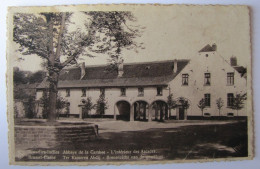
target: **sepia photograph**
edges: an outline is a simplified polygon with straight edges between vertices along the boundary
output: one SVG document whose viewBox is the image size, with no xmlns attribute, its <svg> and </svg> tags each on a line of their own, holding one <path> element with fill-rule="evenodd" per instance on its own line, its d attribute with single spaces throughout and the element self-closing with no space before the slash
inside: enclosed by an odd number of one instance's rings
<svg viewBox="0 0 260 169">
<path fill-rule="evenodd" d="M 10 163 L 18 165 L 64 165 L 127 164 L 178 163 L 235 160 L 249 160 L 253 158 L 253 123 L 250 26 L 250 10 L 248 6 L 236 5 L 197 6 L 187 5 L 86 5 L 39 7 L 9 7 L 7 20 L 8 30 L 7 53 L 7 83 Z"/>
</svg>

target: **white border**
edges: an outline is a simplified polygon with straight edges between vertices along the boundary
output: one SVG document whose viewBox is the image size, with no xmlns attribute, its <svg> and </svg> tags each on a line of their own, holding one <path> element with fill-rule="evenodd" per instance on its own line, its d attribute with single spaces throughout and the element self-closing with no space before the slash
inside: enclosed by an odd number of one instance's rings
<svg viewBox="0 0 260 169">
<path fill-rule="evenodd" d="M 250 6 L 251 10 L 252 41 L 253 69 L 253 88 L 254 98 L 255 142 L 255 159 L 250 161 L 217 162 L 197 163 L 182 164 L 144 165 L 135 166 L 131 165 L 113 166 L 88 166 L 88 168 L 104 168 L 111 169 L 116 167 L 125 169 L 130 168 L 158 168 L 165 169 L 163 168 L 200 169 L 232 168 L 241 169 L 247 168 L 254 169 L 259 168 L 260 164 L 260 151 L 259 147 L 260 125 L 259 126 L 260 118 L 260 104 L 256 104 L 260 101 L 260 95 L 258 84 L 260 84 L 260 79 L 258 75 L 260 68 L 257 64 L 260 64 L 260 48 L 258 47 L 260 43 L 260 0 L 238 0 L 234 1 L 230 0 L 210 0 L 206 1 L 200 0 L 166 0 L 162 1 L 156 0 L 144 0 L 141 2 L 137 0 L 97 0 L 93 1 L 89 0 L 45 0 L 41 1 L 29 0 L 2 0 L 0 7 L 0 38 L 1 36 L 0 45 L 0 109 L 0 147 L 0 168 L 7 169 L 16 168 L 21 169 L 30 167 L 26 166 L 9 166 L 8 151 L 8 129 L 6 113 L 6 80 L 5 76 L 6 68 L 6 22 L 7 6 L 39 6 L 62 5 L 81 4 L 86 4 L 101 3 L 105 4 L 110 3 L 147 3 L 180 4 L 225 4 L 223 5 L 232 4 L 241 4 Z M 63 166 L 62 168 L 74 169 L 81 167 L 75 166 L 73 167 L 69 166 Z M 29 168 L 44 168 L 47 166 L 41 167 L 33 166 Z M 52 169 L 57 169 L 61 167 L 48 167 Z"/>
</svg>

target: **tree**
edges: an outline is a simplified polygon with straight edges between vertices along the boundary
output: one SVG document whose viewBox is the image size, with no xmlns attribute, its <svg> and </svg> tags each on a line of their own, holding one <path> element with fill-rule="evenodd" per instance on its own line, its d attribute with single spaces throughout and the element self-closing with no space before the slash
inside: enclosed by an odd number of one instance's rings
<svg viewBox="0 0 260 169">
<path fill-rule="evenodd" d="M 57 99 L 56 106 L 57 114 L 57 118 L 59 118 L 59 114 L 60 114 L 62 109 L 66 107 L 67 107 L 67 102 L 68 104 L 67 100 L 66 100 L 60 96 L 58 94 Z"/>
<path fill-rule="evenodd" d="M 105 110 L 108 109 L 108 104 L 105 98 L 105 95 L 103 94 L 102 93 L 97 101 L 96 106 L 95 104 L 96 112 L 96 113 L 100 115 L 104 115 L 105 114 Z"/>
<path fill-rule="evenodd" d="M 171 114 L 171 109 L 175 109 L 177 107 L 177 103 L 173 98 L 173 94 L 171 94 L 167 97 L 167 102 L 170 116 Z"/>
<path fill-rule="evenodd" d="M 34 118 L 35 116 L 35 101 L 34 97 L 29 97 L 25 102 L 24 100 L 24 105 L 25 113 L 27 114 L 25 114 L 27 118 Z"/>
<path fill-rule="evenodd" d="M 89 114 L 90 111 L 95 108 L 95 106 L 92 101 L 91 97 L 86 97 L 88 98 L 84 101 L 83 105 L 84 104 L 82 108 L 86 110 L 87 111 L 85 115 L 83 115 L 84 117 Z M 83 113 L 85 113 L 84 111 Z"/>
<path fill-rule="evenodd" d="M 13 41 L 20 45 L 19 51 L 24 55 L 30 55 L 34 54 L 42 58 L 48 72 L 49 92 L 49 98 L 48 121 L 52 122 L 55 121 L 56 116 L 55 114 L 59 75 L 62 69 L 67 66 L 72 64 L 76 64 L 80 56 L 94 57 L 97 53 L 108 54 L 111 58 L 111 65 L 117 65 L 117 61 L 123 48 L 131 49 L 141 47 L 133 39 L 140 36 L 139 27 L 130 26 L 126 23 L 135 21 L 135 19 L 131 12 L 126 12 L 122 11 L 118 12 L 85 12 L 84 13 L 88 19 L 86 22 L 84 30 L 79 28 L 73 29 L 69 27 L 73 23 L 71 19 L 74 13 L 65 12 L 32 14 L 26 13 L 18 13 L 14 15 Z"/>
<path fill-rule="evenodd" d="M 205 99 L 203 97 L 199 102 L 199 104 L 197 105 L 200 109 L 202 112 L 202 117 L 203 115 L 203 110 L 205 109 L 206 105 Z"/>
<path fill-rule="evenodd" d="M 237 95 L 233 98 L 233 102 L 231 108 L 231 109 L 236 110 L 237 110 L 237 117 L 238 115 L 238 110 L 242 110 L 240 109 L 244 108 L 244 102 L 247 98 L 247 94 L 245 93 L 243 94 L 235 94 Z"/>
<path fill-rule="evenodd" d="M 219 117 L 220 115 L 220 111 L 221 109 L 224 105 L 224 100 L 223 102 L 222 98 L 218 98 L 216 101 L 216 104 L 219 111 Z"/>
<path fill-rule="evenodd" d="M 41 98 L 40 99 L 40 104 L 41 104 L 43 108 L 42 112 L 42 116 L 45 120 L 46 119 L 48 118 L 49 106 L 48 107 L 49 103 L 49 93 L 47 89 L 43 91 L 43 94 Z M 65 108 L 67 109 L 68 101 L 63 98 L 59 95 L 58 95 L 56 99 L 57 99 L 56 102 L 56 113 L 57 117 L 59 117 L 59 113 L 60 114 L 62 109 Z"/>
<path fill-rule="evenodd" d="M 21 71 L 18 69 L 14 69 L 13 75 L 13 79 L 14 85 L 22 84 L 26 84 L 28 81 L 28 80 L 25 75 L 25 72 Z"/>
<path fill-rule="evenodd" d="M 31 74 L 29 78 L 28 79 L 29 83 L 32 83 L 30 84 L 35 83 L 39 83 L 43 81 L 46 75 L 47 74 L 43 71 L 38 71 L 36 72 Z"/>
</svg>

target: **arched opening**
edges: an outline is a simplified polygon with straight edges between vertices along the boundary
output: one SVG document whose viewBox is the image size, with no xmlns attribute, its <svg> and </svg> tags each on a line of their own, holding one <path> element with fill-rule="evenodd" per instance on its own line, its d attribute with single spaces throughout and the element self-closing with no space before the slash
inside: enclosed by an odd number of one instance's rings
<svg viewBox="0 0 260 169">
<path fill-rule="evenodd" d="M 120 120 L 130 121 L 130 104 L 126 101 L 118 101 L 116 104 L 116 105 L 119 115 L 117 115 L 117 119 Z"/>
<path fill-rule="evenodd" d="M 158 121 L 162 121 L 166 119 L 168 119 L 169 115 L 168 117 L 168 106 L 166 102 L 161 100 L 156 100 L 158 101 L 154 101 L 152 104 L 152 120 Z"/>
<path fill-rule="evenodd" d="M 134 102 L 133 106 L 134 110 L 134 120 L 137 121 L 148 121 L 148 116 L 149 104 L 145 101 L 141 101 L 143 100 Z"/>
</svg>

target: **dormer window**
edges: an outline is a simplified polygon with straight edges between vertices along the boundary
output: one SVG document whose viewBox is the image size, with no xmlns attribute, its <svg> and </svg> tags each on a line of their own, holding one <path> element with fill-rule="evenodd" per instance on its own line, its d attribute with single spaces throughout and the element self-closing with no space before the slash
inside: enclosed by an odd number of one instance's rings
<svg viewBox="0 0 260 169">
<path fill-rule="evenodd" d="M 66 97 L 70 97 L 70 89 L 66 89 Z"/>
<path fill-rule="evenodd" d="M 182 85 L 187 86 L 188 84 L 188 79 L 189 75 L 187 74 L 182 74 Z"/>
<path fill-rule="evenodd" d="M 162 91 L 162 87 L 157 87 L 157 96 L 162 96 L 163 95 Z"/>
<path fill-rule="evenodd" d="M 139 87 L 138 90 L 138 96 L 144 96 L 144 88 L 143 87 Z"/>
<path fill-rule="evenodd" d="M 210 80 L 211 76 L 210 73 L 205 73 L 204 76 L 204 85 L 209 86 L 211 84 L 211 80 L 210 82 L 211 78 Z"/>
<path fill-rule="evenodd" d="M 80 97 L 86 97 L 86 89 L 84 87 L 82 90 L 82 96 Z"/>
<path fill-rule="evenodd" d="M 126 88 L 121 88 L 121 96 L 126 96 Z"/>
</svg>

